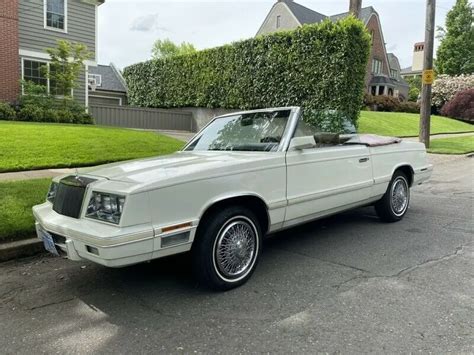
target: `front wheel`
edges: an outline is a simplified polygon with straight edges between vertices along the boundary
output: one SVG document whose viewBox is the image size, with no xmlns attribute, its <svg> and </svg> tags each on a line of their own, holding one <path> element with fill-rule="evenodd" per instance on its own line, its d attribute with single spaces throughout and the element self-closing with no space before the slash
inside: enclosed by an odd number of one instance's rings
<svg viewBox="0 0 474 355">
<path fill-rule="evenodd" d="M 402 171 L 396 171 L 394 174 L 386 192 L 382 198 L 375 205 L 376 212 L 380 219 L 385 222 L 395 222 L 401 220 L 407 212 L 410 200 L 410 189 L 407 177 Z"/>
<path fill-rule="evenodd" d="M 226 208 L 207 217 L 198 230 L 192 251 L 193 261 L 193 269 L 200 282 L 206 286 L 216 290 L 227 290 L 241 285 L 249 279 L 255 269 L 262 246 L 262 235 L 260 225 L 258 220 L 253 212 L 243 207 L 234 206 Z"/>
</svg>

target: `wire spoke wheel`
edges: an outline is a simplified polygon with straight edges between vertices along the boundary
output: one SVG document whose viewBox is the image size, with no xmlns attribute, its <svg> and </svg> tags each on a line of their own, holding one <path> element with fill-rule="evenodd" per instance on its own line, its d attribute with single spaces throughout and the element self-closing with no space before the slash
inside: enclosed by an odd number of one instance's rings
<svg viewBox="0 0 474 355">
<path fill-rule="evenodd" d="M 233 280 L 242 278 L 252 269 L 257 255 L 258 243 L 257 229 L 251 220 L 243 216 L 239 216 L 234 218 L 226 223 L 221 229 L 216 239 L 214 250 L 214 262 L 216 267 L 216 271 L 224 278 Z"/>
<path fill-rule="evenodd" d="M 395 180 L 392 185 L 391 192 L 390 196 L 392 196 L 390 200 L 392 209 L 394 214 L 398 216 L 402 215 L 406 210 L 408 206 L 409 200 L 409 189 L 407 181 L 403 177 L 399 176 Z"/>
</svg>

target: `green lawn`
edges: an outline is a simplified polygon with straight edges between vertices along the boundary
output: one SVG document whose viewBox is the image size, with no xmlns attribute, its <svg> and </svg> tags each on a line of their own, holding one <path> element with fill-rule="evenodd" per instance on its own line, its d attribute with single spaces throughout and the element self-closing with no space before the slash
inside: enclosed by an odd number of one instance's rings
<svg viewBox="0 0 474 355">
<path fill-rule="evenodd" d="M 403 137 L 414 136 L 418 136 L 419 130 L 419 114 L 402 113 L 392 112 L 382 112 L 362 111 L 359 120 L 359 132 L 364 133 L 370 133 L 382 135 Z M 474 131 L 474 125 L 466 123 L 460 121 L 439 116 L 431 116 L 431 134 L 447 133 L 466 132 Z"/>
<path fill-rule="evenodd" d="M 151 132 L 138 131 L 134 130 L 96 126 L 88 126 L 65 124 L 32 123 L 0 121 L 0 172 L 55 168 L 89 166 L 118 161 L 166 154 L 176 151 L 183 146 L 185 142 Z"/>
<path fill-rule="evenodd" d="M 46 196 L 50 183 L 51 179 L 37 179 L 33 180 L 0 182 L 0 242 L 13 240 L 31 237 L 35 235 L 34 221 L 31 209 L 33 205 L 41 203 L 45 201 Z"/>
<path fill-rule="evenodd" d="M 474 136 L 463 136 L 465 137 L 448 138 L 432 139 L 430 142 L 430 147 L 427 151 L 431 153 L 444 154 L 465 154 L 469 153 L 474 152 Z"/>
</svg>

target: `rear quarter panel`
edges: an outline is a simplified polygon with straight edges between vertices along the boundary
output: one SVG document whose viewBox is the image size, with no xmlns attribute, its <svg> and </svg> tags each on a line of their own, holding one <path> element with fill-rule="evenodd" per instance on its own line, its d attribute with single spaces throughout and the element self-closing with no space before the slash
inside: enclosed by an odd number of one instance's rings
<svg viewBox="0 0 474 355">
<path fill-rule="evenodd" d="M 370 148 L 374 180 L 374 195 L 378 195 L 382 196 L 385 192 L 392 177 L 396 169 L 402 166 L 409 166 L 415 174 L 420 173 L 421 170 L 429 167 L 430 165 L 427 160 L 427 154 L 424 144 L 415 142 L 403 141 L 400 143 Z"/>
</svg>

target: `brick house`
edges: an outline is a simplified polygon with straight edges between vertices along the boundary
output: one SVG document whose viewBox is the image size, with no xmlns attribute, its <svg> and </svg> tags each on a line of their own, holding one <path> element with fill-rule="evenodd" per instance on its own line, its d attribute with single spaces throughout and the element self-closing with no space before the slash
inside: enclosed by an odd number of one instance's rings
<svg viewBox="0 0 474 355">
<path fill-rule="evenodd" d="M 85 44 L 92 57 L 84 63 L 84 68 L 79 76 L 77 86 L 72 93 L 75 100 L 88 107 L 88 84 L 87 80 L 89 67 L 97 67 L 97 15 L 98 7 L 106 0 L 1 0 L 0 13 L 0 76 L 2 84 L 0 88 L 0 101 L 14 102 L 18 100 L 20 93 L 20 80 L 22 79 L 46 86 L 49 93 L 56 94 L 54 84 L 50 82 L 40 68 L 48 65 L 50 58 L 45 49 L 55 47 L 58 39 L 62 39 Z"/>
<path fill-rule="evenodd" d="M 366 86 L 366 92 L 375 95 L 382 95 L 395 96 L 402 100 L 406 100 L 408 95 L 409 86 L 403 79 L 400 74 L 400 66 L 397 57 L 392 53 L 387 53 L 379 16 L 373 7 L 369 6 L 361 9 L 359 13 L 359 18 L 365 25 L 372 37 L 372 45 L 365 82 Z M 293 29 L 306 24 L 318 23 L 328 19 L 332 21 L 336 21 L 349 15 L 349 12 L 328 16 L 317 12 L 301 5 L 291 0 L 279 0 L 274 4 L 257 33 L 257 36 L 272 33 L 277 31 Z"/>
</svg>

